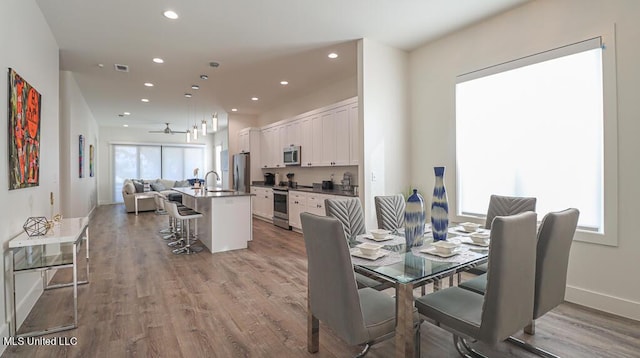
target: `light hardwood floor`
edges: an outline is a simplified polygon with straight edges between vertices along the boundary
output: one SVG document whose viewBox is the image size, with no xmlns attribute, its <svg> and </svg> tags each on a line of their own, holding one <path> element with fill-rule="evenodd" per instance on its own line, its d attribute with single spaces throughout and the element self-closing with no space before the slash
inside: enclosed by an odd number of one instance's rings
<svg viewBox="0 0 640 358">
<path fill-rule="evenodd" d="M 59 337 L 77 337 L 77 346 L 8 346 L 2 357 L 335 357 L 350 357 L 358 353 L 358 348 L 347 346 L 320 323 L 320 352 L 314 355 L 306 352 L 306 257 L 302 236 L 254 219 L 254 239 L 247 249 L 213 255 L 205 251 L 189 256 L 175 256 L 156 232 L 167 224 L 167 217 L 148 212 L 139 215 L 127 214 L 121 205 L 99 206 L 90 222 L 91 254 L 91 284 L 79 287 L 79 327 L 75 330 L 49 335 Z M 565 357 L 640 357 L 640 323 L 569 304 L 563 304 L 538 321 L 536 335 L 527 340 Z M 46 291 L 28 317 L 22 329 L 40 328 L 49 321 L 69 320 L 72 307 L 70 289 Z M 457 357 L 450 334 L 426 321 L 421 328 L 422 357 Z M 506 342 L 493 347 L 475 345 L 491 357 L 530 357 L 534 356 Z M 373 347 L 367 357 L 375 358 L 393 357 L 394 341 L 390 340 Z M 55 280 L 63 280 L 65 273 L 56 274 Z"/>
</svg>

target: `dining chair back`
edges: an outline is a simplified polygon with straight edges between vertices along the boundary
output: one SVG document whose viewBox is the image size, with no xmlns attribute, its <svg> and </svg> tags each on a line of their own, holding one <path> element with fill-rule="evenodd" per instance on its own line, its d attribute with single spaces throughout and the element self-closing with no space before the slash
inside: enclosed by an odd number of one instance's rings
<svg viewBox="0 0 640 358">
<path fill-rule="evenodd" d="M 359 198 L 325 199 L 325 211 L 327 216 L 331 216 L 337 218 L 342 224 L 344 228 L 346 238 L 353 241 L 357 235 L 366 234 L 365 220 L 361 203 Z"/>
<path fill-rule="evenodd" d="M 533 310 L 536 244 L 536 214 L 532 212 L 503 217 L 499 216 L 494 219 L 491 235 L 490 250 L 491 254 L 488 261 L 487 284 L 485 296 L 457 287 L 452 287 L 429 294 L 416 300 L 416 306 L 420 313 L 436 321 L 453 332 L 456 346 L 461 354 L 463 349 L 457 342 L 461 342 L 465 348 L 467 343 L 459 336 L 467 336 L 488 344 L 492 344 L 503 340 L 527 325 L 530 321 Z"/>
<path fill-rule="evenodd" d="M 491 229 L 493 219 L 497 216 L 507 216 L 517 214 L 528 211 L 535 211 L 536 207 L 536 197 L 516 197 L 495 195 L 491 195 L 485 223 L 485 229 Z"/>
<path fill-rule="evenodd" d="M 301 213 L 301 221 L 308 262 L 308 350 L 313 353 L 319 350 L 319 321 L 323 322 L 337 335 L 351 345 L 365 345 L 360 357 L 367 353 L 370 345 L 382 340 L 393 337 L 395 330 L 396 313 L 395 308 L 395 300 L 388 294 L 369 288 L 357 289 L 349 248 L 341 222 L 333 217 L 320 216 L 309 213 Z"/>
<path fill-rule="evenodd" d="M 366 234 L 366 229 L 364 221 L 364 216 L 361 204 L 359 198 L 342 198 L 340 199 L 325 199 L 325 212 L 327 216 L 336 218 L 342 225 L 344 232 L 344 237 L 352 242 L 356 239 L 357 235 Z M 359 287 L 370 287 L 379 290 L 384 290 L 393 286 L 390 282 L 386 281 L 377 280 L 371 277 L 356 273 L 355 276 Z"/>
<path fill-rule="evenodd" d="M 576 231 L 579 214 L 579 209 L 571 208 L 562 211 L 549 213 L 544 217 L 539 230 L 537 248 L 534 311 L 533 318 L 537 319 L 564 301 L 570 249 Z"/>
<path fill-rule="evenodd" d="M 403 194 L 395 194 L 397 195 L 379 196 L 375 196 L 374 199 L 378 229 L 393 230 L 404 227 L 406 203 Z"/>
</svg>

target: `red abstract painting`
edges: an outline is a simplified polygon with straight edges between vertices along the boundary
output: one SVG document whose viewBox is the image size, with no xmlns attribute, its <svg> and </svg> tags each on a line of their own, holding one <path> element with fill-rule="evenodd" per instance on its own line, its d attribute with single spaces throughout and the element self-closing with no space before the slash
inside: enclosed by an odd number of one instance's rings
<svg viewBox="0 0 640 358">
<path fill-rule="evenodd" d="M 9 132 L 9 190 L 35 186 L 39 185 L 40 134 L 41 104 L 41 95 L 10 67 L 8 86 L 9 101 L 8 110 Z"/>
</svg>

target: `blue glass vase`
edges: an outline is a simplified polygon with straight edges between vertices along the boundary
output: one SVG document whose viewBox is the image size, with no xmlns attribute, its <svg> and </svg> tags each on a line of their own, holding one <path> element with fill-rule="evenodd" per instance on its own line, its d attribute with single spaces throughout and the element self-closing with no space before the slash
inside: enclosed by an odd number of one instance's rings
<svg viewBox="0 0 640 358">
<path fill-rule="evenodd" d="M 426 215 L 423 197 L 414 189 L 412 194 L 407 201 L 405 211 L 405 230 L 406 252 L 411 251 L 411 248 L 417 246 L 422 246 L 424 239 L 424 230 Z"/>
<path fill-rule="evenodd" d="M 445 167 L 434 167 L 435 177 L 435 183 L 433 193 L 433 199 L 431 207 L 431 220 L 433 236 L 433 240 L 434 242 L 448 239 L 447 238 L 448 226 L 449 221 L 448 218 L 448 201 L 444 183 L 444 179 Z"/>
</svg>

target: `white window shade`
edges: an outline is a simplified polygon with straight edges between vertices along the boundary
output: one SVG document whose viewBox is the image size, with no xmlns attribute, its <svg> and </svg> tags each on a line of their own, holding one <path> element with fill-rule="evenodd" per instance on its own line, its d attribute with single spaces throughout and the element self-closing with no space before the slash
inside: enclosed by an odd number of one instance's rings
<svg viewBox="0 0 640 358">
<path fill-rule="evenodd" d="M 603 90 L 602 49 L 598 38 L 461 76 L 456 86 L 457 215 L 486 215 L 490 194 L 537 197 L 537 212 L 543 215 L 548 212 L 573 207 L 580 209 L 580 227 L 599 232 L 604 230 L 603 206 L 604 198 Z"/>
</svg>

